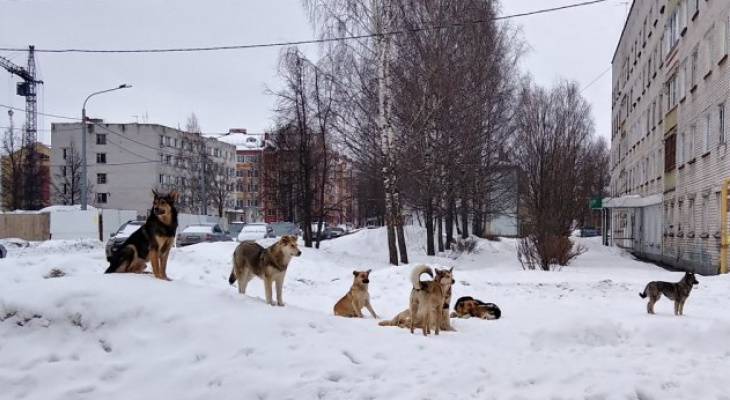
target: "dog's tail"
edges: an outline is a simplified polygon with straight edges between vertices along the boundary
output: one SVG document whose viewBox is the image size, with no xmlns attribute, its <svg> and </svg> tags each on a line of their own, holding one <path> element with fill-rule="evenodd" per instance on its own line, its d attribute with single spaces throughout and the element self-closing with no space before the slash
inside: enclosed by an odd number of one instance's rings
<svg viewBox="0 0 730 400">
<path fill-rule="evenodd" d="M 639 293 L 639 296 L 642 298 L 646 298 L 647 296 L 647 292 L 649 284 L 647 284 L 647 285 L 642 293 Z"/>
<path fill-rule="evenodd" d="M 235 270 L 236 268 L 236 256 L 235 251 L 234 251 L 232 259 L 232 270 L 228 279 L 229 285 L 233 285 L 233 284 L 236 280 Z"/>
<path fill-rule="evenodd" d="M 420 280 L 420 276 L 424 273 L 426 273 L 432 277 L 433 277 L 433 273 L 431 268 L 427 266 L 423 265 L 422 266 L 418 266 L 413 269 L 411 275 L 410 279 L 414 289 L 419 290 L 421 289 L 422 285 Z"/>
</svg>

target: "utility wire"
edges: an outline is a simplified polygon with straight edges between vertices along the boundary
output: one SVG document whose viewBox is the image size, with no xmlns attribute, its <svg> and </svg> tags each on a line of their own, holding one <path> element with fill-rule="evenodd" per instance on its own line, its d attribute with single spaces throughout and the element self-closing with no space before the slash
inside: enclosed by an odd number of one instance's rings
<svg viewBox="0 0 730 400">
<path fill-rule="evenodd" d="M 580 92 L 581 94 L 595 83 L 608 72 L 612 69 L 612 66 L 610 66 L 599 75 L 589 83 L 582 88 Z"/>
<path fill-rule="evenodd" d="M 175 48 L 145 49 L 112 49 L 108 50 L 72 48 L 64 49 L 34 49 L 38 53 L 107 53 L 123 54 L 134 53 L 170 53 L 237 50 L 277 47 L 324 43 L 371 38 L 381 36 L 378 34 L 363 34 L 332 38 L 314 39 L 308 40 L 240 45 Z M 383 35 L 396 35 L 419 32 L 441 30 L 455 27 L 459 27 L 534 15 L 558 11 L 601 3 L 609 0 L 594 0 L 569 5 L 538 10 L 517 14 L 496 17 L 487 19 L 463 21 L 450 24 L 391 31 Z M 22 51 L 27 50 L 22 48 L 0 48 L 0 51 Z"/>
<path fill-rule="evenodd" d="M 35 112 L 39 115 L 40 115 L 57 118 L 72 120 L 77 121 L 81 121 L 81 118 L 77 118 L 58 115 L 48 113 L 38 112 L 39 111 Z M 25 113 L 26 111 L 27 110 L 16 107 L 10 106 L 4 104 L 0 104 L 0 107 L 2 107 L 13 110 L 19 111 Z"/>
</svg>

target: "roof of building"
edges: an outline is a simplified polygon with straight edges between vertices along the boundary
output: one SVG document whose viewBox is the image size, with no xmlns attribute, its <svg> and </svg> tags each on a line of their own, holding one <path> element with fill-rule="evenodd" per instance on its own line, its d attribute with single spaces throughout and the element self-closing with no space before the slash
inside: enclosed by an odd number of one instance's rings
<svg viewBox="0 0 730 400">
<path fill-rule="evenodd" d="M 237 150 L 252 150 L 263 149 L 264 138 L 264 134 L 256 133 L 248 133 L 243 130 L 231 130 L 231 132 L 221 135 L 212 135 L 209 137 L 213 137 L 220 141 L 234 145 L 235 145 Z"/>
</svg>

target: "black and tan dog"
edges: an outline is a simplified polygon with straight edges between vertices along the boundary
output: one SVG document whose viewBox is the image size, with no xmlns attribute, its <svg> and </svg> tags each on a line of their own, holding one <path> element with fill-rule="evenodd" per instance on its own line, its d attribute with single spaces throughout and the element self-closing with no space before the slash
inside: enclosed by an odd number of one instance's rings
<svg viewBox="0 0 730 400">
<path fill-rule="evenodd" d="M 166 194 L 161 194 L 153 190 L 153 206 L 144 225 L 130 235 L 115 253 L 111 257 L 110 265 L 104 273 L 143 273 L 147 266 L 147 261 L 151 262 L 154 276 L 159 279 L 170 280 L 167 276 L 166 271 L 168 255 L 173 242 L 178 224 L 178 214 L 175 203 L 179 194 L 174 189 Z"/>
<path fill-rule="evenodd" d="M 451 318 L 469 318 L 473 317 L 490 320 L 501 318 L 501 310 L 495 303 L 485 303 L 470 296 L 465 296 L 458 299 L 454 306 L 454 310 L 451 314 Z"/>
<path fill-rule="evenodd" d="M 336 316 L 364 318 L 361 311 L 363 307 L 367 308 L 373 318 L 378 318 L 370 303 L 370 297 L 368 289 L 369 285 L 369 276 L 371 269 L 364 271 L 353 271 L 354 278 L 352 286 L 345 296 L 338 301 L 335 305 L 333 311 Z"/>
<path fill-rule="evenodd" d="M 684 305 L 694 285 L 699 284 L 693 272 L 686 272 L 684 276 L 679 282 L 675 283 L 660 281 L 653 281 L 648 283 L 643 292 L 638 294 L 642 298 L 650 297 L 647 306 L 647 312 L 654 315 L 654 304 L 660 299 L 662 294 L 670 299 L 674 301 L 674 311 L 675 315 L 683 315 L 683 311 Z"/>
<path fill-rule="evenodd" d="M 248 283 L 255 275 L 264 280 L 266 303 L 273 305 L 284 306 L 282 291 L 283 283 L 289 262 L 295 256 L 300 256 L 301 252 L 298 248 L 296 236 L 282 236 L 278 242 L 266 248 L 253 241 L 244 241 L 237 246 L 233 254 L 233 267 L 229 279 L 229 285 L 237 281 L 239 293 L 244 294 Z M 276 282 L 277 304 L 272 301 L 272 282 Z"/>
</svg>

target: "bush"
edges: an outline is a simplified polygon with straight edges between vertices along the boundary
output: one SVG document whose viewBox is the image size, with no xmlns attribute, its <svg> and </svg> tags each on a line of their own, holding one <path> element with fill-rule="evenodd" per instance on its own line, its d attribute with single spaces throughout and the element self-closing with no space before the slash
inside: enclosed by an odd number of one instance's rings
<svg viewBox="0 0 730 400">
<path fill-rule="evenodd" d="M 475 237 L 471 236 L 464 240 L 461 236 L 458 236 L 451 245 L 451 253 L 450 257 L 454 259 L 458 258 L 465 253 L 476 253 L 477 244 L 477 240 Z"/>
<path fill-rule="evenodd" d="M 517 249 L 517 255 L 520 262 L 524 269 L 529 270 L 541 269 L 545 271 L 556 270 L 560 270 L 571 263 L 576 258 L 587 251 L 586 247 L 582 245 L 576 246 L 568 237 L 555 235 L 544 236 L 542 240 L 536 235 L 531 235 L 520 240 Z"/>
</svg>

